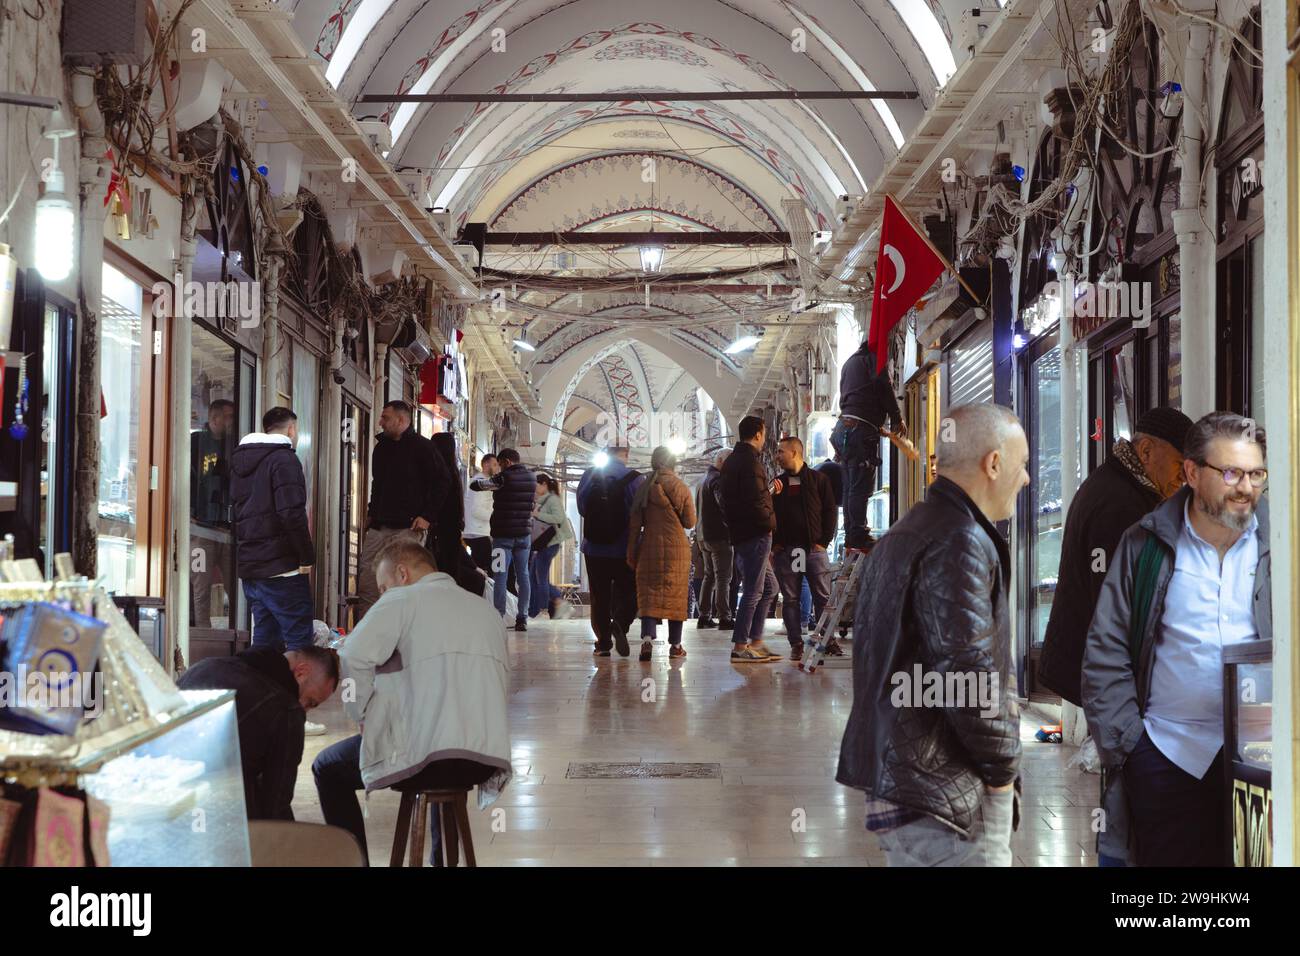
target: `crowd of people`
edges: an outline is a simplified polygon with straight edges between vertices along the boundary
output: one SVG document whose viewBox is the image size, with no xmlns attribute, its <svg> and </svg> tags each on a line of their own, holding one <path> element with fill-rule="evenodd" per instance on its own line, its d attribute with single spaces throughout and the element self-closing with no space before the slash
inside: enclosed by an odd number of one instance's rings
<svg viewBox="0 0 1300 956">
<path fill-rule="evenodd" d="M 1221 866 L 1227 864 L 1222 647 L 1271 636 L 1265 430 L 1240 415 L 1216 411 L 1193 423 L 1174 408 L 1149 411 L 1079 488 L 1065 519 L 1059 582 L 1038 677 L 1066 700 L 1080 703 L 1103 766 L 1097 856 L 1101 866 Z M 912 507 L 867 556 L 854 623 L 854 702 L 842 742 L 837 781 L 867 793 L 867 828 L 876 831 L 891 865 L 1010 865 L 1020 783 L 1021 737 L 1010 623 L 1010 551 L 996 524 L 1012 517 L 1020 489 L 1029 482 L 1027 439 L 1013 411 L 993 405 L 967 405 L 948 411 L 951 428 L 938 446 L 937 476 L 924 501 Z M 942 679 L 933 698 L 905 692 L 913 673 Z"/>
<path fill-rule="evenodd" d="M 728 632 L 735 665 L 778 662 L 763 640 L 778 598 L 792 660 L 803 656 L 804 628 L 823 613 L 832 595 L 829 551 L 843 510 L 850 554 L 865 562 L 853 615 L 853 701 L 835 779 L 867 794 L 866 828 L 876 833 L 891 865 L 1009 865 L 1021 786 L 1017 669 L 1011 638 L 1011 552 L 998 524 L 1011 518 L 1029 477 L 1028 439 L 1013 411 L 988 403 L 949 409 L 928 494 L 875 541 L 865 511 L 881 444 L 866 437 L 905 428 L 887 381 L 865 348 L 843 386 L 853 394 L 832 436 L 837 459 L 811 469 L 799 437 L 775 441 L 775 478 L 764 462 L 772 447 L 762 418 L 742 418 L 734 447 L 719 451 L 692 492 L 668 447 L 655 448 L 645 473 L 630 468 L 625 447 L 583 472 L 575 494 L 596 657 L 631 656 L 630 630 L 640 619 L 640 661 L 652 661 L 660 621 L 666 622 L 669 660 L 685 658 L 684 623 Z M 236 689 L 247 809 L 250 817 L 288 818 L 309 712 L 350 680 L 345 705 L 361 732 L 322 751 L 312 766 L 324 818 L 367 842 L 356 792 L 403 786 L 479 787 L 483 806 L 510 780 L 507 626 L 523 634 L 531 617 L 565 618 L 570 606 L 550 579 L 554 561 L 574 535 L 556 477 L 529 469 L 512 447 L 487 455 L 464 483 L 452 435 L 418 436 L 405 402 L 385 405 L 372 458 L 372 490 L 360 561 L 356 625 L 338 652 L 315 644 L 310 570 L 314 560 L 295 414 L 282 406 L 264 414 L 262 431 L 243 437 L 228 466 L 238 573 L 253 617 L 253 647 L 236 657 L 203 660 L 183 675 L 181 687 Z M 1226 862 L 1221 647 L 1271 636 L 1265 433 L 1252 420 L 1218 411 L 1194 423 L 1177 410 L 1159 407 L 1142 416 L 1074 495 L 1064 526 L 1059 577 L 1037 679 L 1082 710 L 1104 768 L 1098 848 L 1100 865 L 1211 865 Z M 914 675 L 940 677 L 940 698 L 899 690 Z"/>
</svg>

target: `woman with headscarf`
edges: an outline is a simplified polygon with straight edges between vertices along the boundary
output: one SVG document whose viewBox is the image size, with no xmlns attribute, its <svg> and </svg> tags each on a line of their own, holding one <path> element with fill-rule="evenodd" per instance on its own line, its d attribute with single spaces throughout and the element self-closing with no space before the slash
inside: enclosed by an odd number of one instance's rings
<svg viewBox="0 0 1300 956">
<path fill-rule="evenodd" d="M 464 491 L 454 435 L 447 431 L 432 434 L 431 440 L 436 453 L 447 463 L 454 485 L 444 498 L 432 541 L 427 545 L 435 557 L 438 569 L 452 576 L 463 589 L 482 597 L 485 579 L 472 560 L 461 536 L 464 529 Z"/>
<path fill-rule="evenodd" d="M 689 582 L 691 570 L 691 547 L 686 532 L 695 526 L 696 516 L 692 492 L 675 473 L 676 458 L 666 447 L 660 446 L 652 454 L 652 476 L 639 487 L 632 503 L 627 560 L 636 575 L 638 604 L 642 618 L 642 643 L 640 661 L 650 661 L 659 618 L 669 621 L 669 658 L 685 657 L 685 649 L 681 646 L 682 626 L 689 613 Z"/>
<path fill-rule="evenodd" d="M 568 605 L 562 600 L 558 589 L 550 583 L 550 568 L 562 545 L 575 537 L 573 529 L 566 515 L 559 493 L 559 484 L 556 479 L 540 471 L 536 476 L 537 495 L 534 512 L 537 534 L 534 539 L 530 562 L 532 575 L 529 616 L 535 617 L 547 608 L 552 619 L 562 619 L 568 616 Z"/>
</svg>

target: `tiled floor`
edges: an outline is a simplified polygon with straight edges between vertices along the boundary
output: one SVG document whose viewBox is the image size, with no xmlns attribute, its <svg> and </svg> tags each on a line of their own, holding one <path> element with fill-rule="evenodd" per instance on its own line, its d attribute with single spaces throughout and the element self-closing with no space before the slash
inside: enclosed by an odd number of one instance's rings
<svg viewBox="0 0 1300 956">
<path fill-rule="evenodd" d="M 834 783 L 841 733 L 851 704 L 851 671 L 846 657 L 809 677 L 790 663 L 731 665 L 727 633 L 685 626 L 686 660 L 668 662 L 666 642 L 655 643 L 655 661 L 644 665 L 633 658 L 594 658 L 588 621 L 551 622 L 538 618 L 525 635 L 510 634 L 512 677 L 510 720 L 516 776 L 495 806 L 481 813 L 470 800 L 473 837 L 479 865 L 650 866 L 752 866 L 757 865 L 880 866 L 885 862 L 874 837 L 863 829 L 863 794 Z M 1013 842 L 1018 865 L 1095 865 L 1089 808 L 1094 805 L 1098 778 L 1065 768 L 1073 748 L 1033 742 L 1034 725 L 1025 722 L 1025 816 Z M 569 761 L 671 761 L 720 763 L 721 780 L 566 780 Z M 328 727 L 328 735 L 308 738 L 293 808 L 298 820 L 321 820 L 309 766 L 322 748 L 354 732 L 337 698 L 311 716 Z M 385 790 L 369 797 L 367 827 L 372 865 L 387 865 L 399 797 Z M 769 621 L 769 647 L 787 647 L 778 621 Z"/>
</svg>

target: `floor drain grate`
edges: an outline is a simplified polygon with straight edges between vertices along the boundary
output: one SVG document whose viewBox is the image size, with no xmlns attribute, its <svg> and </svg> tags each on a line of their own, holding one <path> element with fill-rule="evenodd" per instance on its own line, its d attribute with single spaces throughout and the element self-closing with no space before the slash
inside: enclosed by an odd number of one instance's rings
<svg viewBox="0 0 1300 956">
<path fill-rule="evenodd" d="M 717 763 L 651 763 L 647 762 L 629 763 L 571 762 L 567 768 L 566 779 L 634 779 L 657 778 L 682 779 L 721 779 L 721 765 Z"/>
</svg>

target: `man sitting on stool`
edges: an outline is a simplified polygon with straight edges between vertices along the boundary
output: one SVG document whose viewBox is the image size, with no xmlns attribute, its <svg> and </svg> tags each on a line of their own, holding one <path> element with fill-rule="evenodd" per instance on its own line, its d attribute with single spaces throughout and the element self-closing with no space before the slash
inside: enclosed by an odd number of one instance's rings
<svg viewBox="0 0 1300 956">
<path fill-rule="evenodd" d="M 361 733 L 323 750 L 312 766 L 325 822 L 349 830 L 366 850 L 365 827 L 356 794 L 404 784 L 430 789 L 480 788 L 479 808 L 491 803 L 512 776 L 507 716 L 509 686 L 506 636 L 502 621 L 490 604 L 460 588 L 450 576 L 438 571 L 432 554 L 408 538 L 395 538 L 376 557 L 376 579 L 381 596 L 340 649 L 344 676 L 355 683 L 343 695 L 347 713 L 361 724 Z M 431 833 L 437 848 L 437 814 L 431 812 Z"/>
</svg>

